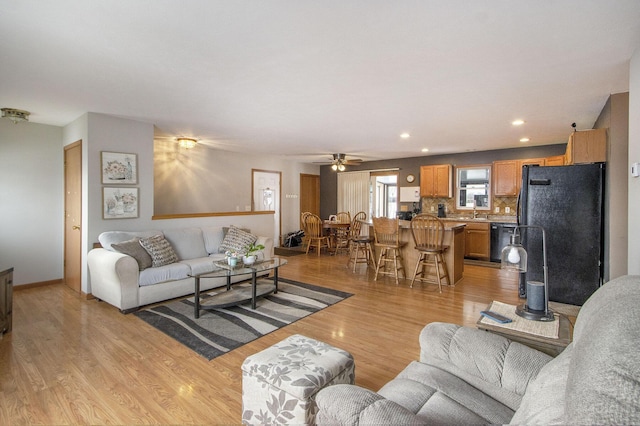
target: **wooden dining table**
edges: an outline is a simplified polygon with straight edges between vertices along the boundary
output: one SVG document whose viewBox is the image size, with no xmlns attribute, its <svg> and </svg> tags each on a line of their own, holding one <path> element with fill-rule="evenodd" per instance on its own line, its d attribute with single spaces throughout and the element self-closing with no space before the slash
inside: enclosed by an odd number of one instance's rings
<svg viewBox="0 0 640 426">
<path fill-rule="evenodd" d="M 343 230 L 348 231 L 351 224 L 350 222 L 342 222 L 327 220 L 323 220 L 323 229 L 327 232 L 331 246 L 329 250 L 333 253 L 335 253 L 336 247 L 336 235 L 338 230 Z"/>
</svg>

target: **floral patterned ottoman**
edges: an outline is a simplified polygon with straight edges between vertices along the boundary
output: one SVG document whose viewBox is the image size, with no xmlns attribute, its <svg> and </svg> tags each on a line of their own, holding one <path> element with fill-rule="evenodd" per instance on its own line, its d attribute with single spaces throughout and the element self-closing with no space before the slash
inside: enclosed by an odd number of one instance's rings
<svg viewBox="0 0 640 426">
<path fill-rule="evenodd" d="M 286 339 L 258 353 L 248 357 L 242 365 L 243 385 L 243 406 L 242 423 L 247 424 L 314 424 L 317 411 L 315 396 L 321 388 L 335 384 L 353 384 L 355 379 L 355 365 L 352 355 L 348 352 L 331 346 L 327 344 L 301 335 L 292 335 Z"/>
</svg>

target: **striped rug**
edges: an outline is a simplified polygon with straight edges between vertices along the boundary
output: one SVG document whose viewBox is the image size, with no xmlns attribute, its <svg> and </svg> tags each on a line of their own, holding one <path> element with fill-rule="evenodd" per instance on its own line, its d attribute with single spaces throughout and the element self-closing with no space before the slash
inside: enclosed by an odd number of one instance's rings
<svg viewBox="0 0 640 426">
<path fill-rule="evenodd" d="M 183 299 L 173 301 L 136 312 L 135 315 L 209 360 L 213 359 L 260 337 L 352 296 L 352 294 L 286 279 L 278 278 L 278 293 L 268 295 L 258 300 L 256 309 L 252 311 L 250 302 L 239 306 L 209 310 L 202 310 L 198 319 L 194 318 L 193 308 L 194 300 L 193 296 Z M 224 287 L 201 294 L 202 300 L 225 289 Z M 251 286 L 248 282 L 234 286 Z"/>
</svg>

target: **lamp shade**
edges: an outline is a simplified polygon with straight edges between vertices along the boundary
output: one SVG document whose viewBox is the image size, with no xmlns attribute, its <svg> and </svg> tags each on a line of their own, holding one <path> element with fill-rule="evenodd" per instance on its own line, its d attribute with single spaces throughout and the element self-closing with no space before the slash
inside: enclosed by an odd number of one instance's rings
<svg viewBox="0 0 640 426">
<path fill-rule="evenodd" d="M 501 268 L 503 269 L 510 270 L 522 273 L 527 271 L 527 253 L 521 244 L 513 242 L 513 237 L 510 244 L 504 247 L 501 253 Z"/>
</svg>

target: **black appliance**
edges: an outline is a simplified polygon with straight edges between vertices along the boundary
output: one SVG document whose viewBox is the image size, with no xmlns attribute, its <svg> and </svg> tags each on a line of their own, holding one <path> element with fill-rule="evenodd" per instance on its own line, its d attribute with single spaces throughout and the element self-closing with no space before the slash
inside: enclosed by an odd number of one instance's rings
<svg viewBox="0 0 640 426">
<path fill-rule="evenodd" d="M 446 209 L 445 204 L 438 204 L 438 210 L 437 217 L 442 218 L 446 217 Z"/>
<path fill-rule="evenodd" d="M 510 238 L 514 231 L 517 225 L 516 223 L 512 223 L 492 222 L 490 226 L 490 262 L 501 262 L 501 253 L 503 248 L 510 243 Z"/>
<path fill-rule="evenodd" d="M 591 294 L 602 284 L 604 253 L 604 195 L 605 163 L 600 163 L 579 165 L 550 167 L 523 166 L 521 191 L 519 196 L 518 219 L 520 225 L 534 225 L 543 227 L 546 232 L 546 242 L 548 273 L 549 300 L 574 305 L 582 305 Z M 526 281 L 543 281 L 542 250 L 542 232 L 538 229 L 524 228 L 520 230 L 523 245 L 528 254 L 528 271 L 520 276 L 519 293 L 521 297 L 526 297 Z"/>
</svg>

